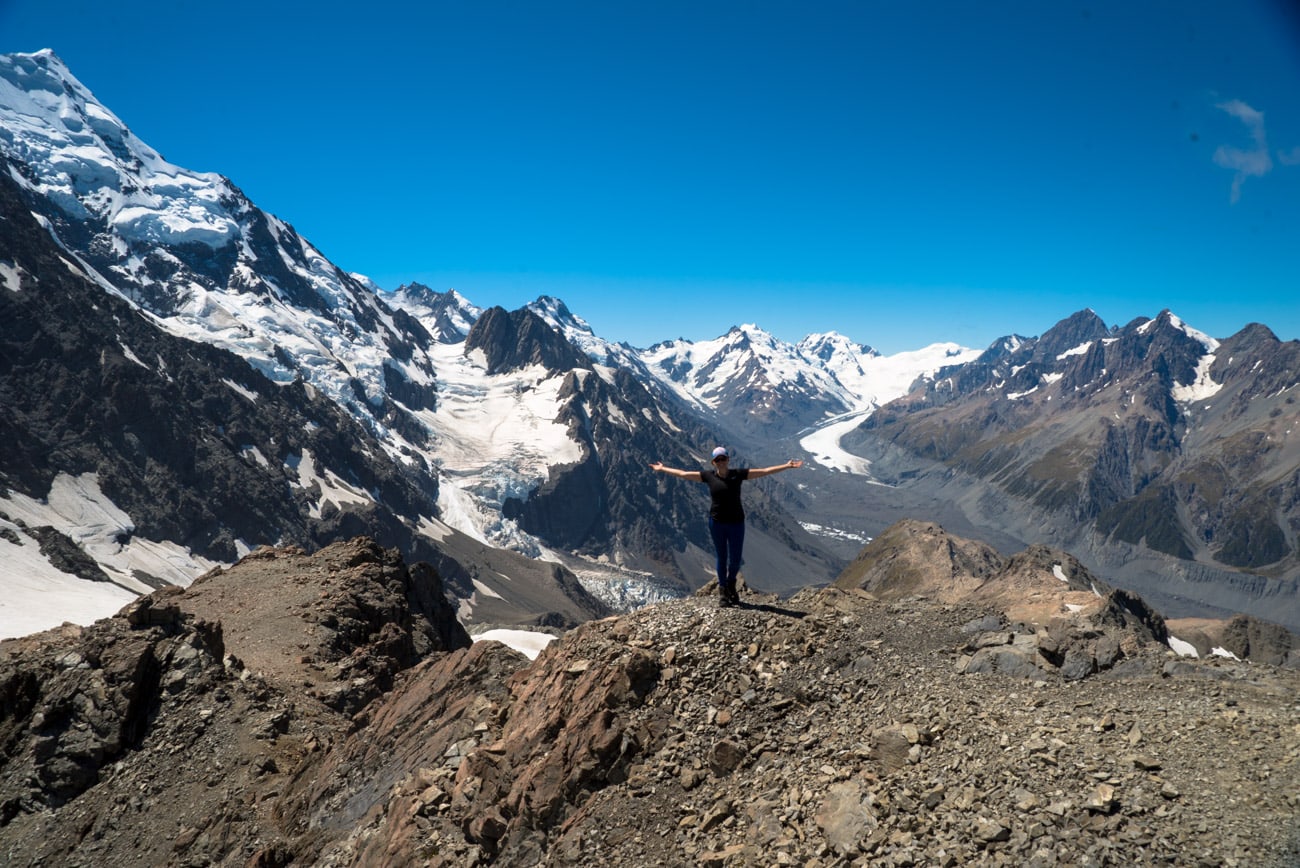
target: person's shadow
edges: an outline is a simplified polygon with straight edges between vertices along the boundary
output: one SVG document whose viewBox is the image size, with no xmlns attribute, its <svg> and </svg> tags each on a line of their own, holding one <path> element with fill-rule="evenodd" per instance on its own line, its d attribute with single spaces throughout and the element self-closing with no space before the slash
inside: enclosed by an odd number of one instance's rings
<svg viewBox="0 0 1300 868">
<path fill-rule="evenodd" d="M 807 612 L 781 607 L 773 604 L 747 601 L 742 598 L 738 604 L 738 608 L 754 610 L 766 612 L 777 615 L 797 619 L 801 619 L 807 615 Z"/>
</svg>

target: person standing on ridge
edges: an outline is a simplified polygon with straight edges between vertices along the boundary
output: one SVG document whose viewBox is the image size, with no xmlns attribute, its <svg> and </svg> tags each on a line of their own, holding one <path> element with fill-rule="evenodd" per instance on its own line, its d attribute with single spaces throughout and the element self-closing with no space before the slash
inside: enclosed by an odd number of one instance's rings
<svg viewBox="0 0 1300 868">
<path fill-rule="evenodd" d="M 765 468 L 729 468 L 729 451 L 719 445 L 712 453 L 712 470 L 691 471 L 667 467 L 659 461 L 649 464 L 653 471 L 692 481 L 700 481 L 708 486 L 712 500 L 709 517 L 709 525 L 717 556 L 717 572 L 720 605 L 726 608 L 740 603 L 736 582 L 741 563 L 745 526 L 740 494 L 741 484 L 748 479 L 754 479 L 803 466 L 803 461 L 793 459 L 783 464 Z"/>
</svg>

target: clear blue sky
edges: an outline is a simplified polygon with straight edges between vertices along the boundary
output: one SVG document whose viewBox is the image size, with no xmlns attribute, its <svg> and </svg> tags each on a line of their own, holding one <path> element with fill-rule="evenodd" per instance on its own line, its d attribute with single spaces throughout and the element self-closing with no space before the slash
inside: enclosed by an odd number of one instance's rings
<svg viewBox="0 0 1300 868">
<path fill-rule="evenodd" d="M 948 339 L 979 347 L 1008 332 L 1035 336 L 1075 310 L 1090 306 L 1113 324 L 1170 307 L 1192 325 L 1221 338 L 1256 320 L 1288 339 L 1300 338 L 1300 19 L 1289 0 L 1033 2 L 665 2 L 486 0 L 350 3 L 0 0 L 0 52 L 53 49 L 110 109 L 174 164 L 229 176 L 258 205 L 288 221 L 336 263 L 390 288 L 414 280 L 460 291 L 478 304 L 516 307 L 542 294 L 559 295 L 604 337 L 643 346 L 668 337 L 708 338 L 749 320 L 788 340 L 833 328 L 889 353 Z"/>
</svg>

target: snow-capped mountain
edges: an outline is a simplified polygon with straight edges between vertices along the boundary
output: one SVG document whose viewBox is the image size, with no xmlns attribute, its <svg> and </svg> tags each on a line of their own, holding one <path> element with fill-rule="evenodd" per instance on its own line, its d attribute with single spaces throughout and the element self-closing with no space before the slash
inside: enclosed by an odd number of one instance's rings
<svg viewBox="0 0 1300 868">
<path fill-rule="evenodd" d="M 243 510 L 176 509 L 184 468 L 144 478 L 112 473 L 103 500 L 122 517 L 114 534 L 178 547 L 174 570 L 149 576 L 181 583 L 215 564 L 227 563 L 264 541 L 320 545 L 331 532 L 367 533 L 438 565 L 451 589 L 464 596 L 462 614 L 486 617 L 498 598 L 524 599 L 501 569 L 466 566 L 464 553 L 503 547 L 580 567 L 596 587 L 599 577 L 623 584 L 613 598 L 645 597 L 636 583 L 681 593 L 683 578 L 706 576 L 705 533 L 690 520 L 699 507 L 688 488 L 658 492 L 646 455 L 687 463 L 699 459 L 719 437 L 645 384 L 654 380 L 618 366 L 639 363 L 629 349 L 601 341 L 557 300 L 541 298 L 528 312 L 483 311 L 458 294 L 410 286 L 385 294 L 366 278 L 339 270 L 287 224 L 257 209 L 228 179 L 172 165 L 141 141 L 48 51 L 0 60 L 0 156 L 24 203 L 73 269 L 66 286 L 95 285 L 170 337 L 228 352 L 249 366 L 248 375 L 226 372 L 205 388 L 221 393 L 221 414 L 242 400 L 251 412 L 280 416 L 268 396 L 329 403 L 368 434 L 294 410 L 274 432 L 248 433 L 253 426 L 206 422 L 189 434 L 230 453 L 247 479 L 230 490 Z M 87 337 L 141 370 L 146 394 L 176 378 L 175 350 L 160 336 L 121 338 L 111 327 Z M 36 474 L 3 462 L 7 494 L 46 503 L 65 469 L 47 461 Z M 32 248 L 15 251 L 5 265 L 6 281 L 25 288 L 39 269 L 20 266 L 44 255 Z M 822 558 L 817 575 L 836 569 L 807 538 L 800 554 L 771 568 L 790 575 Z M 805 534 L 778 506 L 766 523 L 787 538 Z M 117 447 L 96 450 L 96 466 L 130 466 L 132 458 Z M 576 591 L 575 602 L 550 604 L 568 620 L 592 608 Z M 22 514 L 75 532 L 73 518 L 29 511 Z M 49 440 L 49 427 L 21 431 L 15 439 Z M 407 480 L 402 496 L 372 478 Z M 182 463 L 186 447 L 173 436 L 168 452 Z M 226 492 L 205 472 L 190 476 L 197 483 Z M 181 404 L 171 393 L 147 399 L 157 406 Z M 303 442 L 328 437 L 348 450 Z M 662 510 L 646 510 L 647 498 L 662 501 Z M 61 356 L 57 363 L 70 371 L 77 361 Z M 147 445 L 138 453 L 163 465 Z M 146 445 L 157 439 L 126 432 Z"/>
<path fill-rule="evenodd" d="M 779 340 L 756 325 L 746 324 L 734 327 L 717 339 L 695 342 L 680 339 L 655 345 L 641 355 L 651 372 L 687 402 L 728 419 L 741 434 L 762 438 L 785 436 L 854 408 L 858 398 L 827 368 L 803 356 L 795 346 Z"/>
<path fill-rule="evenodd" d="M 371 282 L 338 269 L 287 224 L 259 210 L 227 179 L 171 165 L 135 136 L 48 51 L 0 57 L 0 149 L 6 186 L 6 251 L 0 265 L 5 284 L 6 406 L 37 406 L 40 412 L 11 419 L 10 442 L 34 444 L 35 457 L 7 449 L 0 467 L 0 511 L 26 525 L 45 524 L 71 542 L 61 548 L 89 552 L 91 565 L 128 593 L 158 581 L 184 582 L 265 542 L 318 546 L 345 533 L 364 533 L 439 566 L 449 587 L 507 620 L 529 613 L 500 606 L 503 563 L 517 577 L 535 568 L 492 554 L 497 566 L 474 578 L 487 549 L 439 519 L 439 502 L 456 500 L 455 490 L 440 498 L 437 429 L 425 422 L 439 402 L 433 359 L 478 312 L 462 300 L 442 304 L 450 330 L 433 335 L 410 313 L 385 303 Z M 550 565 L 555 594 L 513 593 L 533 609 L 545 599 L 561 621 L 580 619 L 602 609 Z M 56 379 L 34 393 L 38 377 L 12 360 L 26 358 Z M 30 553 L 22 526 L 14 525 L 0 544 Z M 93 357 L 114 376 L 105 387 L 82 370 Z M 88 287 L 108 300 L 69 304 Z M 90 427 L 71 409 L 100 406 Z M 34 215 L 41 223 L 36 236 L 17 230 Z M 54 339 L 33 345 L 23 324 Z M 35 559 L 55 564 L 48 544 Z M 70 346 L 62 334 L 78 334 L 84 346 Z M 111 516 L 87 528 L 86 515 Z"/>
<path fill-rule="evenodd" d="M 715 340 L 695 342 L 679 340 L 658 344 L 638 354 L 648 373 L 687 404 L 717 419 L 719 427 L 742 441 L 765 441 L 797 435 L 799 446 L 820 466 L 870 477 L 870 462 L 841 448 L 841 439 L 879 406 L 904 395 L 916 380 L 932 375 L 940 368 L 973 360 L 980 353 L 951 343 L 936 344 L 917 350 L 885 356 L 836 332 L 813 334 L 793 345 L 777 339 L 756 325 L 748 324 L 733 328 Z"/>
<path fill-rule="evenodd" d="M 151 314 L 169 333 L 233 351 L 277 383 L 304 380 L 381 431 L 398 420 L 390 387 L 415 404 L 432 403 L 433 365 L 428 355 L 431 337 L 408 316 L 397 314 L 357 279 L 337 268 L 288 224 L 256 208 L 228 179 L 216 174 L 189 171 L 166 161 L 91 94 L 51 51 L 0 56 L 0 150 L 10 162 L 12 177 L 30 193 L 29 200 L 57 241 L 93 281 Z"/>
</svg>

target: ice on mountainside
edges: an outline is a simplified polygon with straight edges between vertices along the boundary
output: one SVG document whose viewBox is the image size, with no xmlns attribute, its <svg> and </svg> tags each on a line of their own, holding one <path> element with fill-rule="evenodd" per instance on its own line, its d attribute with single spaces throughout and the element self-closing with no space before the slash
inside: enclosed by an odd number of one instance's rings
<svg viewBox="0 0 1300 868">
<path fill-rule="evenodd" d="M 138 594 L 151 592 L 160 583 L 188 585 L 192 579 L 218 565 L 173 543 L 151 541 L 135 536 L 133 520 L 102 492 L 95 473 L 74 477 L 60 472 L 45 498 L 38 500 L 13 491 L 0 491 L 0 583 L 6 591 L 0 604 L 0 640 L 54 627 L 69 619 L 84 624 L 113 614 Z M 50 527 L 68 537 L 94 559 L 109 581 L 93 581 L 59 571 L 41 552 L 41 546 L 26 529 Z"/>
<path fill-rule="evenodd" d="M 1174 400 L 1183 403 L 1205 400 L 1217 394 L 1222 388 L 1222 384 L 1216 382 L 1211 378 L 1210 370 L 1216 359 L 1216 355 L 1208 351 L 1199 361 L 1192 382 L 1184 385 L 1176 383 L 1170 391 Z"/>
<path fill-rule="evenodd" d="M 5 108 L 0 134 L 8 152 L 35 171 L 17 173 L 16 180 L 60 205 L 72 218 L 101 218 L 123 239 L 148 243 L 200 243 L 214 248 L 224 246 L 238 234 L 238 222 L 230 212 L 235 191 L 217 174 L 192 172 L 170 164 L 138 138 L 115 115 L 99 103 L 50 50 L 29 54 L 0 55 L 0 105 Z"/>
<path fill-rule="evenodd" d="M 435 348 L 440 400 L 435 410 L 420 410 L 413 414 L 436 435 L 432 456 L 444 484 L 440 486 L 439 507 L 446 523 L 484 542 L 540 554 L 539 545 L 501 515 L 501 507 L 509 498 L 526 499 L 530 491 L 548 479 L 551 467 L 580 460 L 580 446 L 569 437 L 567 427 L 555 421 L 560 409 L 559 392 L 564 380 L 539 367 L 489 376 L 479 354 L 464 355 L 465 342 L 439 345 Z"/>
<path fill-rule="evenodd" d="M 12 161 L 15 180 L 62 210 L 40 216 L 56 240 L 75 221 L 97 237 L 90 245 L 101 258 L 92 264 L 61 241 L 92 279 L 147 311 L 168 332 L 233 351 L 275 382 L 288 383 L 301 378 L 362 417 L 373 431 L 384 432 L 381 407 L 391 375 L 416 383 L 432 381 L 432 364 L 417 346 L 408 357 L 394 358 L 390 346 L 411 343 L 370 287 L 340 270 L 287 224 L 258 210 L 221 174 L 189 171 L 166 161 L 101 104 L 49 50 L 0 56 L 0 150 Z M 207 265 L 191 267 L 177 253 L 191 244 L 232 251 L 234 262 L 224 274 Z M 400 433 L 388 432 L 394 456 L 403 454 Z"/>
</svg>

